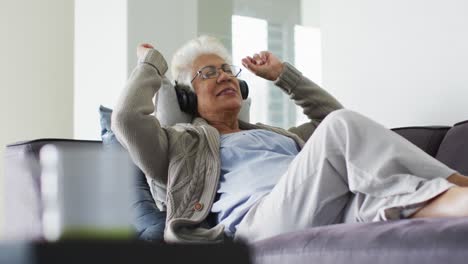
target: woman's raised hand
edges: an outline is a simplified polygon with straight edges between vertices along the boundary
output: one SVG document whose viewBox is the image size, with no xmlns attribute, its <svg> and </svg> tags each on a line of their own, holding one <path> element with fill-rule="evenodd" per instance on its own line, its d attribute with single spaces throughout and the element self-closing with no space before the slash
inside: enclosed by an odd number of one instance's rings
<svg viewBox="0 0 468 264">
<path fill-rule="evenodd" d="M 283 63 L 274 55 L 268 51 L 262 51 L 262 52 L 254 54 L 253 57 L 248 56 L 242 59 L 243 66 L 250 70 L 254 74 L 265 79 L 273 81 L 277 79 L 283 70 Z"/>
<path fill-rule="evenodd" d="M 154 49 L 154 48 L 151 44 L 145 43 L 138 45 L 137 50 L 137 55 L 138 59 L 140 59 L 146 54 L 147 50 Z"/>
</svg>

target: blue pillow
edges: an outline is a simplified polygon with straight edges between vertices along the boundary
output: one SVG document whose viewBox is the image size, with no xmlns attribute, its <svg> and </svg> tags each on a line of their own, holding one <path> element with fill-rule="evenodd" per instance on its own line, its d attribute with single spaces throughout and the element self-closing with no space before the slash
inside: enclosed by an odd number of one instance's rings
<svg viewBox="0 0 468 264">
<path fill-rule="evenodd" d="M 135 201 L 132 202 L 132 215 L 134 216 L 133 223 L 137 233 L 138 238 L 144 240 L 158 242 L 163 242 L 163 236 L 165 227 L 166 213 L 159 210 L 156 205 L 150 191 L 150 188 L 142 171 L 135 165 L 136 176 L 135 185 L 136 191 Z M 111 118 L 112 110 L 101 105 L 99 109 L 101 128 L 101 136 L 104 147 L 122 147 L 120 143 L 119 143 L 111 129 Z"/>
</svg>

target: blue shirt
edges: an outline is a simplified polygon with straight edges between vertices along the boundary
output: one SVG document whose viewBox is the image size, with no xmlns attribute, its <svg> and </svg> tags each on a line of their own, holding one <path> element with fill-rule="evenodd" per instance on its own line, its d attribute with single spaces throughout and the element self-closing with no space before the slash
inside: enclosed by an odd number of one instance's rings
<svg viewBox="0 0 468 264">
<path fill-rule="evenodd" d="M 290 163 L 299 152 L 298 147 L 293 139 L 287 137 L 270 131 L 259 129 L 253 129 L 229 134 L 221 135 L 221 144 L 220 148 L 221 162 L 221 172 L 219 185 L 217 191 L 219 198 L 214 204 L 211 211 L 217 214 L 217 222 L 225 225 L 225 233 L 229 236 L 233 236 L 237 226 L 250 208 L 262 197 L 269 193 L 275 185 L 279 179 L 286 171 Z"/>
</svg>

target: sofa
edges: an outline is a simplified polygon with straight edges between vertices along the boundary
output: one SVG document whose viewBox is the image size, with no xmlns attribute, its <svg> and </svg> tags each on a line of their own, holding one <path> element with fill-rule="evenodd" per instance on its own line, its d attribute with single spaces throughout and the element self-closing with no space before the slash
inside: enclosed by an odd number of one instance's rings
<svg viewBox="0 0 468 264">
<path fill-rule="evenodd" d="M 436 218 L 432 219 L 413 219 L 383 222 L 329 225 L 280 235 L 259 241 L 248 246 L 252 263 L 442 263 L 466 263 L 468 256 L 468 218 Z M 24 239 L 42 239 L 40 193 L 41 179 L 38 155 L 41 148 L 47 144 L 62 146 L 77 150 L 91 148 L 102 149 L 102 141 L 97 141 L 62 139 L 39 139 L 14 143 L 6 146 L 5 157 L 4 225 L 6 229 L 2 231 L 3 236 Z M 391 129 L 437 159 L 463 174 L 468 175 L 468 120 L 449 126 L 422 126 L 395 128 Z M 161 226 L 157 226 L 159 222 L 153 219 L 154 223 L 144 223 L 152 226 L 141 229 L 139 221 L 135 219 L 136 233 L 139 239 L 148 240 L 147 236 L 161 235 Z M 152 202 L 150 197 L 142 194 L 136 198 L 145 202 Z M 141 188 L 146 188 L 144 179 L 137 187 L 141 193 Z M 145 207 L 141 213 L 147 213 L 151 208 Z"/>
</svg>

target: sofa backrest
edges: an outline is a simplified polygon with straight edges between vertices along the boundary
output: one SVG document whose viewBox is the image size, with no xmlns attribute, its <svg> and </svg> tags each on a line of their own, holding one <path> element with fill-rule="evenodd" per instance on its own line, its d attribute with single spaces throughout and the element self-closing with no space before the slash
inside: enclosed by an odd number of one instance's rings
<svg viewBox="0 0 468 264">
<path fill-rule="evenodd" d="M 436 158 L 445 164 L 452 168 L 456 170 L 460 173 L 464 175 L 468 175 L 468 120 L 461 122 L 454 125 L 447 133 L 440 145 Z"/>
<path fill-rule="evenodd" d="M 395 132 L 399 134 L 423 150 L 431 156 L 435 157 L 439 149 L 440 144 L 451 127 L 447 126 L 433 126 L 429 127 L 428 126 L 424 127 L 404 127 L 391 129 Z"/>
<path fill-rule="evenodd" d="M 395 132 L 399 134 L 423 150 L 443 163 L 456 170 L 463 175 L 468 175 L 468 120 L 466 120 L 455 124 L 453 127 L 446 126 L 414 127 L 404 127 L 391 129 Z"/>
</svg>

